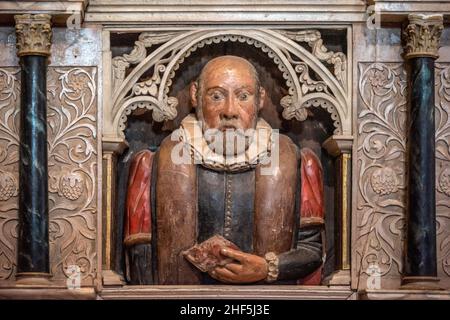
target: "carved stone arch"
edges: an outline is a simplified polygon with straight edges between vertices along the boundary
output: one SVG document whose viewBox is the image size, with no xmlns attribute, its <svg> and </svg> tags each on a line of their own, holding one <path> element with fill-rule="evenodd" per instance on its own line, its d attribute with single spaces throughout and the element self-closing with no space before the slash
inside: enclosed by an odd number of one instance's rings
<svg viewBox="0 0 450 320">
<path fill-rule="evenodd" d="M 173 120 L 177 114 L 177 98 L 168 96 L 175 72 L 187 57 L 199 48 L 212 44 L 230 41 L 245 43 L 261 50 L 276 64 L 286 82 L 288 94 L 281 99 L 280 103 L 284 109 L 282 114 L 285 119 L 296 119 L 302 122 L 306 117 L 306 108 L 313 106 L 323 106 L 331 115 L 335 128 L 335 134 L 350 133 L 350 123 L 349 94 L 347 88 L 347 60 L 343 53 L 328 52 L 322 43 L 320 33 L 316 30 L 290 32 L 261 29 L 256 30 L 252 29 L 207 29 L 164 35 L 157 35 L 155 39 L 163 39 L 163 44 L 146 57 L 145 48 L 159 42 L 151 41 L 152 34 L 142 33 L 131 54 L 118 57 L 117 62 L 122 63 L 122 71 L 131 64 L 137 64 L 127 77 L 118 78 L 113 79 L 113 93 L 110 124 L 113 131 L 108 134 L 122 140 L 128 116 L 137 108 L 145 108 L 153 111 L 154 121 Z M 144 81 L 139 81 L 143 74 L 151 69 L 153 70 L 153 77 Z M 312 49 L 311 53 L 296 42 L 307 42 Z M 314 80 L 310 77 L 309 68 L 321 79 Z M 334 65 L 334 75 L 327 67 L 323 61 Z"/>
<path fill-rule="evenodd" d="M 166 128 L 175 128 L 177 123 L 188 110 L 186 88 L 206 60 L 224 52 L 231 52 L 239 55 L 240 50 L 248 46 L 255 50 L 243 55 L 254 63 L 258 71 L 269 72 L 274 77 L 269 80 L 268 87 L 275 88 L 267 106 L 262 112 L 269 111 L 263 116 L 274 120 L 274 128 L 293 129 L 288 132 L 299 146 L 328 150 L 321 152 L 325 160 L 323 164 L 325 168 L 335 168 L 334 163 L 327 160 L 335 157 L 326 146 L 330 144 L 341 146 L 341 140 L 351 143 L 351 111 L 349 103 L 351 95 L 347 79 L 350 74 L 347 58 L 343 53 L 329 51 L 324 47 L 320 32 L 316 30 L 286 31 L 282 30 L 217 28 L 207 29 L 144 32 L 140 34 L 131 53 L 112 58 L 111 103 L 103 108 L 103 154 L 105 172 L 112 172 L 105 181 L 104 190 L 109 194 L 104 201 L 112 201 L 111 190 L 117 190 L 118 194 L 123 194 L 123 189 L 114 189 L 118 186 L 126 186 L 129 158 L 142 146 L 140 133 L 145 132 L 150 138 L 146 147 L 156 148 L 168 130 L 161 134 L 158 130 L 163 124 L 152 125 L 151 130 L 145 131 L 141 130 L 154 120 L 158 122 L 176 118 L 176 121 L 165 124 Z M 124 209 L 124 198 L 105 207 L 105 216 L 116 214 L 112 219 L 118 223 L 119 228 L 106 224 L 106 229 L 121 234 L 120 223 Z M 279 118 L 280 112 L 283 119 L 302 121 L 306 118 L 308 108 L 320 108 L 327 112 L 314 112 L 313 119 L 301 125 L 297 122 L 285 121 Z M 324 132 L 319 139 L 299 138 L 301 134 L 319 131 L 308 130 L 316 127 Z M 127 128 L 128 117 L 137 109 L 147 109 L 153 112 L 145 114 L 136 113 Z M 334 206 L 327 211 L 330 221 L 334 221 Z M 124 153 L 126 144 L 124 133 L 126 127 L 130 145 Z M 334 197 L 335 189 L 328 188 L 329 198 Z M 213 45 L 227 42 L 240 43 L 236 45 Z M 118 243 L 119 247 L 116 251 L 121 258 L 121 247 Z M 208 52 L 200 51 L 205 47 L 212 50 Z M 334 127 L 334 135 L 327 139 Z M 330 171 L 334 177 L 339 172 Z M 348 194 L 341 189 L 339 194 Z M 178 109 L 178 97 L 181 105 Z M 321 123 L 318 127 L 316 120 Z M 107 242 L 104 247 L 109 248 Z"/>
<path fill-rule="evenodd" d="M 333 122 L 334 130 L 333 135 L 339 135 L 342 133 L 341 129 L 342 125 L 340 116 L 335 106 L 337 102 L 333 99 L 320 93 L 315 93 L 317 94 L 312 94 L 308 96 L 303 105 L 306 108 L 316 107 L 320 107 L 326 110 L 330 115 L 331 119 Z"/>
</svg>

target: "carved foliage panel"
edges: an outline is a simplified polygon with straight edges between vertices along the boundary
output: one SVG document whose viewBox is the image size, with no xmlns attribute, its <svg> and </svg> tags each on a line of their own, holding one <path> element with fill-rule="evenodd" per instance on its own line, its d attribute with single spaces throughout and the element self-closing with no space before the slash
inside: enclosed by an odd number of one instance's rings
<svg viewBox="0 0 450 320">
<path fill-rule="evenodd" d="M 73 265 L 79 266 L 84 284 L 91 284 L 97 268 L 96 238 L 97 228 L 97 129 L 96 68 L 83 67 L 83 68 L 50 67 L 47 76 L 47 94 L 49 189 L 49 231 L 51 270 L 54 280 L 65 280 Z M 19 108 L 19 69 L 0 69 L 0 229 L 0 280 L 12 280 L 15 270 L 17 235 L 18 200 L 17 195 L 18 166 Z M 2 85 L 5 78 L 7 86 Z"/>
<path fill-rule="evenodd" d="M 19 84 L 20 74 L 18 68 L 0 68 L 0 280 L 11 280 L 15 272 L 16 256 L 16 245 L 18 233 L 18 218 L 17 214 L 18 208 L 18 180 L 19 176 L 18 171 L 19 149 L 19 126 L 20 82 Z"/>
<path fill-rule="evenodd" d="M 356 216 L 354 220 L 356 228 L 353 266 L 359 289 L 366 289 L 368 275 L 381 275 L 381 288 L 398 288 L 400 284 L 403 260 L 404 231 L 406 203 L 405 175 L 406 169 L 405 147 L 406 139 L 406 75 L 403 65 L 396 63 L 360 63 L 359 68 L 359 88 L 358 118 L 357 199 Z M 450 64 L 436 64 L 435 74 L 436 84 L 435 110 L 436 116 L 436 198 L 437 232 L 438 274 L 441 279 L 441 285 L 447 288 L 450 284 L 450 74 Z"/>
<path fill-rule="evenodd" d="M 438 274 L 441 279 L 441 284 L 445 287 L 450 287 L 450 63 L 440 64 L 436 64 L 436 72 L 435 76 L 436 82 L 435 98 L 436 102 L 435 114 L 436 118 L 436 194 L 437 236 L 438 266 Z"/>
<path fill-rule="evenodd" d="M 96 267 L 97 193 L 97 135 L 96 68 L 83 68 L 51 68 L 48 73 L 48 107 L 49 187 L 50 217 L 49 227 L 50 253 L 52 261 L 51 271 L 55 279 L 65 278 L 71 265 L 79 266 L 82 276 L 82 280 L 89 282 L 95 277 Z"/>
<path fill-rule="evenodd" d="M 353 266 L 359 289 L 366 288 L 368 276 L 377 275 L 381 280 L 381 288 L 397 288 L 400 283 L 399 273 L 402 269 L 402 254 L 403 250 L 405 202 L 406 120 L 407 115 L 406 98 L 406 75 L 402 64 L 394 63 L 359 63 L 359 81 L 358 86 L 359 94 L 357 132 L 358 137 L 356 174 L 357 178 L 357 199 L 355 216 L 354 220 L 356 233 L 354 235 L 356 246 L 353 250 Z"/>
</svg>

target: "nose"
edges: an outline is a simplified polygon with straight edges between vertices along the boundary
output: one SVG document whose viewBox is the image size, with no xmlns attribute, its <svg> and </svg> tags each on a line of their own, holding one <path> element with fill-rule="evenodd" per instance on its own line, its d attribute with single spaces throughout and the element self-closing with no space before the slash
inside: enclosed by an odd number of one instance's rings
<svg viewBox="0 0 450 320">
<path fill-rule="evenodd" d="M 235 97 L 230 96 L 226 101 L 223 109 L 221 115 L 222 120 L 229 120 L 238 119 L 238 114 L 239 116 L 238 109 L 238 104 L 234 98 Z"/>
</svg>

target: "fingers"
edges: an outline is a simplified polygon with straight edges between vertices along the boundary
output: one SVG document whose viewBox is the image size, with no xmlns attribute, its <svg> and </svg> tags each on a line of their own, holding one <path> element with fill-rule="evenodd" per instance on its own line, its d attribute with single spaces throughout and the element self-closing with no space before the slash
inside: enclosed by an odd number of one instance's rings
<svg viewBox="0 0 450 320">
<path fill-rule="evenodd" d="M 236 275 L 231 271 L 226 268 L 220 267 L 219 267 L 215 269 L 215 273 L 221 277 L 226 278 L 231 278 L 229 279 L 235 278 Z"/>
<path fill-rule="evenodd" d="M 229 263 L 224 266 L 224 267 L 229 270 L 235 274 L 239 274 L 243 272 L 243 266 L 240 264 L 233 263 Z"/>
<path fill-rule="evenodd" d="M 211 271 L 210 273 L 211 277 L 213 277 L 215 279 L 225 283 L 237 283 L 238 281 L 236 274 L 225 268 L 218 267 Z"/>
<path fill-rule="evenodd" d="M 232 258 L 238 261 L 243 262 L 247 260 L 247 254 L 240 251 L 229 248 L 223 248 L 225 249 L 221 249 L 221 254 L 228 257 Z"/>
</svg>

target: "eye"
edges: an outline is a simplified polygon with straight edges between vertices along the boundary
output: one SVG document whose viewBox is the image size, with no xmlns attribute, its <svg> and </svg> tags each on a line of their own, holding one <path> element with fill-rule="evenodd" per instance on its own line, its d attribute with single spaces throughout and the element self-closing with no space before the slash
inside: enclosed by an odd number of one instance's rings
<svg viewBox="0 0 450 320">
<path fill-rule="evenodd" d="M 217 91 L 213 92 L 210 96 L 213 101 L 219 101 L 223 99 L 223 94 L 220 92 Z"/>
<path fill-rule="evenodd" d="M 249 98 L 249 94 L 247 93 L 240 93 L 238 97 L 240 101 L 247 101 Z"/>
</svg>

